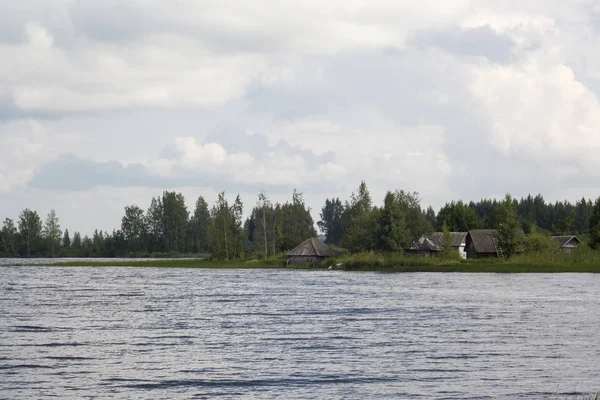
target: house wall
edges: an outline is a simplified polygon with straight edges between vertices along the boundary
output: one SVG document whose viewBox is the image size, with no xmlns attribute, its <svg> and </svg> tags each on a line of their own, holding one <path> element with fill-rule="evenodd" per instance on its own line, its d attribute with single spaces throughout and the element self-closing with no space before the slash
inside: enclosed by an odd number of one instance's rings
<svg viewBox="0 0 600 400">
<path fill-rule="evenodd" d="M 458 252 L 461 259 L 465 259 L 467 258 L 466 247 L 464 244 L 456 248 Z"/>
<path fill-rule="evenodd" d="M 497 254 L 495 253 L 478 253 L 475 249 L 474 245 L 472 241 L 470 241 L 466 247 L 465 252 L 467 260 L 468 259 L 490 258 L 497 258 Z"/>
</svg>

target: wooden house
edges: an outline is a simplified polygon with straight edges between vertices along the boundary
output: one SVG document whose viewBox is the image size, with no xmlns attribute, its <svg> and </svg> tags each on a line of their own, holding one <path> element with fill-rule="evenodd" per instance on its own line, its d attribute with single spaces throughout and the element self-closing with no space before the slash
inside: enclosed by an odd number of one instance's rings
<svg viewBox="0 0 600 400">
<path fill-rule="evenodd" d="M 467 256 L 465 249 L 466 247 L 466 242 L 467 232 L 450 232 L 451 238 L 451 245 L 454 250 L 458 252 L 461 258 L 465 259 Z M 431 234 L 425 236 L 427 237 L 443 248 L 445 244 L 443 232 L 435 232 Z"/>
<path fill-rule="evenodd" d="M 405 255 L 410 256 L 431 257 L 441 253 L 443 249 L 440 245 L 428 237 L 426 236 L 421 236 L 418 240 L 414 241 L 409 248 L 405 251 Z"/>
<path fill-rule="evenodd" d="M 322 242 L 317 238 L 312 238 L 303 242 L 291 251 L 286 254 L 288 258 L 287 264 L 314 263 L 335 255 L 335 252 L 327 245 Z"/>
<path fill-rule="evenodd" d="M 499 243 L 499 234 L 497 230 L 493 229 L 479 229 L 469 231 L 466 237 L 466 246 L 465 246 L 467 258 L 504 258 L 504 253 Z M 518 233 L 519 238 L 524 238 L 524 232 L 520 229 Z M 519 248 L 517 252 L 523 252 L 523 248 Z"/>
<path fill-rule="evenodd" d="M 559 250 L 563 250 L 570 251 L 570 250 L 578 248 L 581 244 L 581 243 L 580 239 L 576 236 L 572 235 L 569 235 L 565 236 L 553 236 L 553 238 L 557 241 Z"/>
</svg>

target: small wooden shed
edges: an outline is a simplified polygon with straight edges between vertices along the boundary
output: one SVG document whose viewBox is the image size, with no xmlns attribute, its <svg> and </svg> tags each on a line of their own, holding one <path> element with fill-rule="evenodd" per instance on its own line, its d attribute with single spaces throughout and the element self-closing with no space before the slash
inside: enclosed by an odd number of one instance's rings
<svg viewBox="0 0 600 400">
<path fill-rule="evenodd" d="M 431 257 L 441 253 L 443 249 L 440 245 L 428 237 L 426 236 L 422 236 L 417 240 L 412 242 L 411 246 L 405 251 L 405 255 L 410 256 L 427 257 Z"/>
<path fill-rule="evenodd" d="M 570 251 L 570 250 L 578 248 L 581 244 L 581 243 L 580 239 L 576 236 L 572 235 L 568 235 L 564 236 L 553 236 L 553 238 L 557 241 L 559 250 L 563 250 Z"/>
<path fill-rule="evenodd" d="M 335 252 L 327 245 L 322 242 L 317 238 L 310 238 L 303 242 L 291 251 L 286 254 L 288 258 L 287 264 L 314 263 L 335 255 Z"/>
<path fill-rule="evenodd" d="M 461 258 L 465 259 L 467 255 L 465 251 L 466 243 L 467 232 L 450 232 L 451 240 L 451 245 L 454 250 L 458 252 Z M 431 234 L 426 236 L 427 237 L 443 248 L 445 244 L 444 239 L 444 232 L 435 232 Z"/>
<path fill-rule="evenodd" d="M 499 244 L 499 232 L 495 229 L 479 229 L 469 231 L 466 237 L 466 248 L 467 258 L 504 258 L 504 253 Z M 519 230 L 517 234 L 520 239 L 523 239 L 525 235 L 523 231 Z M 523 252 L 523 248 L 519 248 L 517 252 Z"/>
</svg>

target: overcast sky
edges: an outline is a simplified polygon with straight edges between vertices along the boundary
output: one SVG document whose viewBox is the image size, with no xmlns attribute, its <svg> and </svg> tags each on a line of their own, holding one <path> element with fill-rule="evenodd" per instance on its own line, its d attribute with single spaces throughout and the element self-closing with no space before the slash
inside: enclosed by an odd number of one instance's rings
<svg viewBox="0 0 600 400">
<path fill-rule="evenodd" d="M 38 210 L 43 217 L 54 207 L 64 228 L 86 232 L 119 228 L 124 205 L 137 204 L 146 210 L 151 198 L 166 189 L 184 192 L 190 209 L 199 194 L 212 204 L 218 192 L 225 189 L 231 199 L 240 192 L 247 210 L 256 203 L 256 193 L 262 188 L 275 200 L 286 201 L 295 187 L 304 194 L 316 220 L 326 197 L 346 198 L 365 179 L 378 204 L 387 189 L 419 191 L 424 204 L 438 208 L 447 200 L 543 193 L 547 200 L 600 196 L 600 3 L 595 0 L 311 0 L 215 1 L 183 0 L 23 0 L 3 1 L 0 28 L 0 217 L 16 218 L 24 207 Z"/>
</svg>

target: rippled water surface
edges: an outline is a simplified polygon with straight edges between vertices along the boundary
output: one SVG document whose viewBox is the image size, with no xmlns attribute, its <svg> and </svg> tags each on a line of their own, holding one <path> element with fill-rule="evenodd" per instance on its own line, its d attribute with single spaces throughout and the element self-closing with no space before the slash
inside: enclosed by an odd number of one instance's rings
<svg viewBox="0 0 600 400">
<path fill-rule="evenodd" d="M 399 398 L 543 398 L 549 394 L 572 395 L 600 390 L 600 276 L 584 274 L 533 275 L 469 274 L 394 274 L 260 270 L 232 270 L 113 268 L 0 267 L 0 398 L 133 398 L 148 399 L 229 398 L 354 399 Z"/>
</svg>

